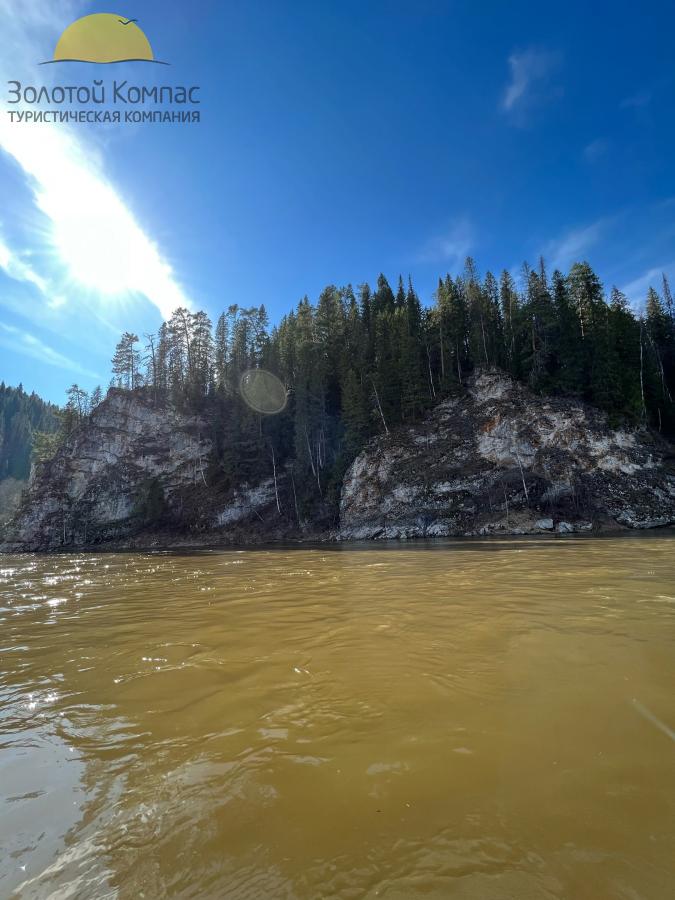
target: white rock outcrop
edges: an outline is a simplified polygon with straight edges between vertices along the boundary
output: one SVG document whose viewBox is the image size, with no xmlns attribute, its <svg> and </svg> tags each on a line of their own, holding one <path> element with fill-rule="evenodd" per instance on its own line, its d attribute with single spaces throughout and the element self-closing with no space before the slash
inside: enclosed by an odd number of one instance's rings
<svg viewBox="0 0 675 900">
<path fill-rule="evenodd" d="M 423 536 L 586 532 L 595 528 L 645 528 L 675 523 L 675 471 L 672 447 L 647 429 L 611 428 L 602 412 L 573 401 L 535 395 L 500 372 L 483 372 L 473 377 L 462 394 L 437 406 L 419 426 L 376 439 L 355 461 L 346 475 L 342 491 L 339 534 L 343 539 L 404 538 Z"/>
<path fill-rule="evenodd" d="M 169 406 L 156 407 L 142 392 L 129 392 L 112 389 L 87 422 L 68 437 L 53 459 L 36 467 L 21 507 L 7 537 L 8 543 L 26 549 L 48 549 L 122 537 L 134 528 L 133 515 L 143 488 L 155 478 L 159 483 L 169 508 L 178 503 L 181 492 L 203 483 L 211 444 L 204 422 L 198 417 L 184 415 Z"/>
</svg>

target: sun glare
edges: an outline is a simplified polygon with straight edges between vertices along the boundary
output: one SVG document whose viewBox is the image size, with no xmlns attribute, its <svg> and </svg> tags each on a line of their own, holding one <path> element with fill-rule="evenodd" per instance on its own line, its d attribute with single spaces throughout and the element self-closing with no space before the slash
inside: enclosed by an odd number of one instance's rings
<svg viewBox="0 0 675 900">
<path fill-rule="evenodd" d="M 68 268 L 72 276 L 84 285 L 106 294 L 116 294 L 136 290 L 145 278 L 144 269 L 139 258 L 146 248 L 141 246 L 146 239 L 123 205 L 112 191 L 93 178 L 86 177 L 85 190 L 73 197 L 66 184 L 62 186 L 53 185 L 38 194 L 39 207 L 52 219 L 54 244 L 60 259 Z"/>
<path fill-rule="evenodd" d="M 95 157 L 86 152 L 82 144 L 66 132 L 45 129 L 39 141 L 35 139 L 35 130 L 29 131 L 16 124 L 9 130 L 0 124 L 0 142 L 33 178 L 37 206 L 51 220 L 51 242 L 59 262 L 64 265 L 72 281 L 108 297 L 130 294 L 144 294 L 167 318 L 177 306 L 190 306 L 190 302 L 174 280 L 171 268 L 163 259 L 157 247 L 145 234 L 128 208 L 99 172 Z"/>
</svg>

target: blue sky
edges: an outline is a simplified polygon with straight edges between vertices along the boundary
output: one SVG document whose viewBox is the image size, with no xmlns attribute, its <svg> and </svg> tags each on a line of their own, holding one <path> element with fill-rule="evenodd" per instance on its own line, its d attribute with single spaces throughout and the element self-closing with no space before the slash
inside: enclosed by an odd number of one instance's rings
<svg viewBox="0 0 675 900">
<path fill-rule="evenodd" d="M 73 380 L 88 388 L 109 381 L 109 360 L 121 330 L 153 331 L 176 301 L 207 310 L 214 318 L 231 303 L 266 305 L 274 322 L 306 293 L 314 300 L 326 284 L 373 282 L 381 270 L 392 280 L 410 274 L 423 300 L 429 301 L 439 274 L 458 271 L 469 252 L 482 270 L 518 269 L 543 254 L 551 269 L 587 257 L 608 288 L 617 283 L 638 307 L 650 282 L 659 287 L 663 270 L 675 281 L 675 69 L 673 62 L 673 3 L 477 3 L 430 0 L 312 2 L 116 0 L 103 2 L 0 0 L 3 27 L 0 83 L 0 378 L 59 402 Z M 200 125 L 8 125 L 8 79 L 27 85 L 87 84 L 100 77 L 140 84 L 200 85 Z M 111 11 L 137 19 L 166 68 L 137 62 L 103 67 L 77 63 L 40 67 L 36 63 L 50 58 L 62 30 L 81 14 Z"/>
</svg>

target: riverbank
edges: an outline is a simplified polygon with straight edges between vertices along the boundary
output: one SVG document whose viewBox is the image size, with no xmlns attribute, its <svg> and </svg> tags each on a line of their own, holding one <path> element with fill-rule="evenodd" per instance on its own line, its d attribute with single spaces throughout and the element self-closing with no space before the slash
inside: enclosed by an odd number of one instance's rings
<svg viewBox="0 0 675 900">
<path fill-rule="evenodd" d="M 175 552 L 256 551 L 265 549 L 278 551 L 298 549 L 321 548 L 327 551 L 343 549 L 347 551 L 354 549 L 409 549 L 475 544 L 479 546 L 494 543 L 526 542 L 536 539 L 551 545 L 562 544 L 571 540 L 599 540 L 659 537 L 675 537 L 675 526 L 669 525 L 645 529 L 611 528 L 560 532 L 544 530 L 534 531 L 494 532 L 490 534 L 466 534 L 404 538 L 382 537 L 365 539 L 339 537 L 336 533 L 322 533 L 280 537 L 275 540 L 261 535 L 257 540 L 249 537 L 212 534 L 194 535 L 171 535 L 164 533 L 149 533 L 126 539 L 75 547 L 66 545 L 46 550 L 13 549 L 10 545 L 0 545 L 0 554 L 11 555 L 33 553 L 52 555 L 133 553 L 138 552 Z"/>
<path fill-rule="evenodd" d="M 602 412 L 571 399 L 538 396 L 498 371 L 476 373 L 457 394 L 438 403 L 422 420 L 374 438 L 347 469 L 340 484 L 329 487 L 307 479 L 304 502 L 298 495 L 300 486 L 292 466 L 275 466 L 269 476 L 257 482 L 223 483 L 208 468 L 213 448 L 207 421 L 169 406 L 154 406 L 151 398 L 142 392 L 111 391 L 87 422 L 71 435 L 52 458 L 37 469 L 6 536 L 6 550 L 41 550 L 106 546 L 129 549 L 151 546 L 156 540 L 179 547 L 213 542 L 224 545 L 293 540 L 370 540 L 555 533 L 606 533 L 624 528 L 641 529 L 675 525 L 675 449 L 657 433 L 634 425 L 613 426 Z"/>
</svg>

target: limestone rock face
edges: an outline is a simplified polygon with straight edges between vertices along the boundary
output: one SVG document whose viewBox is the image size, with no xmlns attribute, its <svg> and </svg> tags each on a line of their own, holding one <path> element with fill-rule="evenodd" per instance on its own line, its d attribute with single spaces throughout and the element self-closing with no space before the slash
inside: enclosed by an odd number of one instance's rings
<svg viewBox="0 0 675 900">
<path fill-rule="evenodd" d="M 405 538 L 421 536 L 550 533 L 564 534 L 596 528 L 646 528 L 675 523 L 675 467 L 672 447 L 647 430 L 609 427 L 605 414 L 573 401 L 535 395 L 500 372 L 483 372 L 470 379 L 466 392 L 437 406 L 420 425 L 374 440 L 348 470 L 342 490 L 339 535 L 344 539 Z"/>
<path fill-rule="evenodd" d="M 169 509 L 179 501 L 179 493 L 201 483 L 211 445 L 204 423 L 197 417 L 184 415 L 168 407 L 155 408 L 148 397 L 139 392 L 112 390 L 93 413 L 89 422 L 75 431 L 52 459 L 36 468 L 18 514 L 6 535 L 9 547 L 19 549 L 53 549 L 64 546 L 73 546 L 122 537 L 138 529 L 136 511 L 144 490 L 154 479 L 159 483 Z"/>
</svg>

